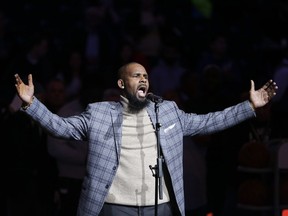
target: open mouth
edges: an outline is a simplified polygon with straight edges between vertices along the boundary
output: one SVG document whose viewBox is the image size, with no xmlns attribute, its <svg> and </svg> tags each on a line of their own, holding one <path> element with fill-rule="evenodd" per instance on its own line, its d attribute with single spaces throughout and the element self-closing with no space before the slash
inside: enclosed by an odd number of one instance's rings
<svg viewBox="0 0 288 216">
<path fill-rule="evenodd" d="M 141 97 L 145 97 L 146 95 L 146 93 L 147 87 L 143 85 L 141 86 L 139 86 L 137 90 L 138 96 Z"/>
</svg>

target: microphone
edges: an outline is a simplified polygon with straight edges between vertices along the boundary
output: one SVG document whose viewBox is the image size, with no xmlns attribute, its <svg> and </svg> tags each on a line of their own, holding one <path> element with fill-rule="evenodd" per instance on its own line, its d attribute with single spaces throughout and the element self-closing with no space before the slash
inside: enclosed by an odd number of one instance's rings
<svg viewBox="0 0 288 216">
<path fill-rule="evenodd" d="M 163 98 L 159 96 L 155 95 L 152 93 L 148 93 L 146 96 L 146 98 L 150 100 L 155 103 L 162 103 L 163 102 Z"/>
</svg>

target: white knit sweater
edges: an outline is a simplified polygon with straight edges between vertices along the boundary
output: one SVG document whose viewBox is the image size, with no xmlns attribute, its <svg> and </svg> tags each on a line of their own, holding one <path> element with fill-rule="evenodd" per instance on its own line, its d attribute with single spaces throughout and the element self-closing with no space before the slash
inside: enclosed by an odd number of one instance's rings
<svg viewBox="0 0 288 216">
<path fill-rule="evenodd" d="M 127 100 L 124 98 L 122 102 L 124 106 L 122 132 L 122 143 L 120 157 L 120 165 L 117 171 L 116 175 L 105 202 L 111 203 L 136 206 L 147 206 L 155 204 L 155 179 L 149 166 L 150 165 L 155 166 L 157 157 L 157 142 L 154 128 L 146 110 L 144 109 L 140 112 L 136 114 L 129 113 L 127 107 Z M 163 199 L 157 201 L 160 204 L 169 201 L 169 197 L 165 183 L 163 178 Z"/>
</svg>

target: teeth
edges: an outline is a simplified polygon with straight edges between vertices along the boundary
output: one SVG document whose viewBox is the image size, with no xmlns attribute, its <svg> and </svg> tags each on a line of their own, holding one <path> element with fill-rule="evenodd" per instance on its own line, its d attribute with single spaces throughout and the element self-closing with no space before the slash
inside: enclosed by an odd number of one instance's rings
<svg viewBox="0 0 288 216">
<path fill-rule="evenodd" d="M 138 92 L 139 96 L 144 97 L 145 97 L 144 91 L 142 90 L 138 90 Z"/>
</svg>

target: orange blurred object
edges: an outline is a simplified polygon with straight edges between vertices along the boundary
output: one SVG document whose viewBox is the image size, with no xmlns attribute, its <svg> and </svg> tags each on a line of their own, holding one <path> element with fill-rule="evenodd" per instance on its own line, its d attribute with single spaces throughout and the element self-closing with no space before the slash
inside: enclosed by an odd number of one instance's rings
<svg viewBox="0 0 288 216">
<path fill-rule="evenodd" d="M 288 216 L 288 209 L 284 209 L 286 210 L 282 210 L 282 216 Z"/>
</svg>

